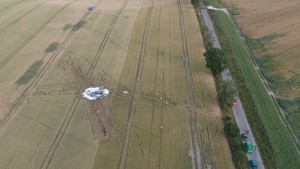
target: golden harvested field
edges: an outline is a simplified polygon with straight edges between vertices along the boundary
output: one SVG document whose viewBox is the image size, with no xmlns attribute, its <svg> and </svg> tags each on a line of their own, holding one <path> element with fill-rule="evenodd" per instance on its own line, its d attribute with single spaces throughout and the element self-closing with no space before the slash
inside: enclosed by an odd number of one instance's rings
<svg viewBox="0 0 300 169">
<path fill-rule="evenodd" d="M 251 38 L 255 40 L 256 45 L 254 48 L 255 57 L 260 58 L 266 56 L 270 57 L 270 61 L 267 63 L 271 69 L 266 71 L 266 76 L 274 76 L 278 77 L 289 84 L 287 84 L 274 87 L 279 94 L 280 95 L 286 98 L 291 98 L 300 96 L 300 80 L 299 76 L 300 70 L 300 59 L 299 55 L 300 51 L 300 22 L 299 18 L 300 14 L 300 1 L 296 0 L 285 0 L 281 1 L 267 0 L 262 1 L 260 0 L 221 0 L 228 6 L 234 7 L 239 10 L 239 14 L 234 16 L 243 32 Z"/>
<path fill-rule="evenodd" d="M 209 69 L 205 68 L 204 48 L 198 22 L 192 5 L 189 0 L 87 0 L 55 0 L 49 1 L 43 0 L 35 1 L 8 0 L 0 2 L 0 125 L 0 168 L 13 169 L 59 169 L 57 168 L 70 169 L 154 168 L 203 168 L 209 166 L 216 168 L 229 169 L 234 168 L 226 138 L 224 134 L 220 110 L 217 102 L 214 81 Z M 81 95 L 85 88 L 92 86 L 103 86 L 111 91 L 109 95 L 95 101 L 89 101 Z M 87 11 L 88 5 L 96 8 L 91 12 Z"/>
</svg>

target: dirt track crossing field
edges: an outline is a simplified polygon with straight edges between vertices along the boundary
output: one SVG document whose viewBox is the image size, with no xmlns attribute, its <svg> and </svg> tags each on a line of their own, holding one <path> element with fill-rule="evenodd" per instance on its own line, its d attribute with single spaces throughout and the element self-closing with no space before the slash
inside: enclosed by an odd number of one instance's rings
<svg viewBox="0 0 300 169">
<path fill-rule="evenodd" d="M 118 0 L 114 1 L 104 0 L 83 1 L 79 0 L 45 1 L 47 0 L 29 1 L 5 1 L 0 3 L 0 14 L 5 14 L 0 20 L 0 62 L 0 103 L 1 115 L 0 142 L 0 168 L 38 168 L 42 169 L 59 168 L 71 169 L 88 168 L 203 168 L 211 166 L 228 169 L 233 168 L 229 149 L 224 135 L 212 76 L 206 68 L 202 54 L 204 50 L 202 39 L 193 7 L 188 0 L 165 0 L 161 1 L 151 0 Z M 110 90 L 110 95 L 96 101 L 89 101 L 81 96 L 82 91 L 88 86 L 104 86 Z M 23 12 L 19 13 L 2 8 L 2 6 L 22 9 Z M 95 6 L 94 10 L 90 12 L 86 11 L 88 6 Z"/>
</svg>

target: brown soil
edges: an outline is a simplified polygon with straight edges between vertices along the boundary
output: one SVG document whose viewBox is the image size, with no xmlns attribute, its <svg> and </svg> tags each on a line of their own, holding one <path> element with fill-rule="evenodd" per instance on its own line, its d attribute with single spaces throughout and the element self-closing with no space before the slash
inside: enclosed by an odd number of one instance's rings
<svg viewBox="0 0 300 169">
<path fill-rule="evenodd" d="M 108 117 L 109 112 L 111 105 L 111 98 L 110 96 L 106 96 L 106 97 L 92 101 L 85 99 L 83 100 L 87 102 L 88 108 L 87 114 L 91 128 L 94 138 L 107 141 L 108 140 L 119 137 L 121 135 L 116 131 L 115 131 Z M 96 86 L 100 84 L 104 86 L 108 86 L 111 91 L 113 89 L 115 85 L 111 85 L 109 78 L 104 74 L 100 74 L 96 77 L 89 78 L 91 79 L 87 81 L 86 80 L 86 73 L 84 73 L 80 66 L 73 63 L 71 63 L 72 71 L 79 82 L 83 83 L 84 81 L 84 88 L 87 88 L 92 86 Z"/>
<path fill-rule="evenodd" d="M 95 101 L 87 101 L 88 103 L 89 110 L 87 113 L 88 117 L 91 127 L 94 137 L 102 139 L 107 140 L 119 137 L 120 135 L 119 133 L 114 130 L 114 128 L 108 118 L 108 115 L 110 106 L 109 99 L 107 98 L 102 98 L 104 99 L 99 99 Z"/>
</svg>

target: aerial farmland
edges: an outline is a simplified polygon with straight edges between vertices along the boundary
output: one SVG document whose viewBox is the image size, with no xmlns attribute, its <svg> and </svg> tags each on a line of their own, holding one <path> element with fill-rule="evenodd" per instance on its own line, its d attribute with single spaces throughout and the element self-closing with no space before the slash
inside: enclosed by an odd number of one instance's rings
<svg viewBox="0 0 300 169">
<path fill-rule="evenodd" d="M 223 46 L 227 48 L 227 57 L 229 68 L 234 74 L 245 109 L 253 131 L 261 151 L 264 164 L 267 168 L 296 168 L 300 168 L 299 134 L 299 48 L 299 24 L 298 20 L 299 6 L 299 1 L 295 0 L 285 1 L 277 1 L 269 0 L 263 1 L 255 0 L 251 1 L 243 0 L 209 0 L 205 2 L 215 7 L 215 11 L 210 13 L 213 17 L 214 23 L 217 28 L 217 32 Z"/>
<path fill-rule="evenodd" d="M 223 130 L 222 115 L 218 103 L 214 79 L 209 69 L 205 68 L 204 44 L 194 7 L 189 0 L 37 0 L 2 0 L 0 4 L 0 148 L 0 168 L 11 169 L 114 169 L 129 168 L 168 169 L 207 168 L 230 169 L 234 168 L 228 143 Z M 82 93 L 89 87 L 100 87 L 110 92 L 95 100 L 86 99 Z"/>
</svg>

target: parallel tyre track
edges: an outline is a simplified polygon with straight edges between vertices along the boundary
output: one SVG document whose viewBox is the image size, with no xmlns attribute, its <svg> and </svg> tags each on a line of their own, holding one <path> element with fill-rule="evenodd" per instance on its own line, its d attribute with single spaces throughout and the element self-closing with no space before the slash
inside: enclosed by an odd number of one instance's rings
<svg viewBox="0 0 300 169">
<path fill-rule="evenodd" d="M 66 129 L 69 124 L 70 120 L 71 120 L 72 116 L 69 116 L 70 112 L 70 108 L 65 119 L 64 120 L 62 125 L 59 130 L 46 155 L 40 167 L 40 169 L 44 169 L 48 168 L 55 152 L 62 138 L 65 133 Z M 64 48 L 65 46 L 73 36 L 75 34 L 76 30 L 72 31 L 71 31 L 53 55 L 52 55 L 50 60 L 49 60 L 39 76 L 35 80 L 33 83 L 32 87 L 27 93 L 27 94 L 26 98 L 30 92 L 34 87 L 41 79 L 44 75 L 49 69 L 56 58 L 61 52 Z M 86 12 L 80 20 L 81 21 L 85 20 L 85 18 L 90 14 Z M 74 99 L 72 103 L 72 105 L 73 105 L 76 99 Z"/>
<path fill-rule="evenodd" d="M 2 61 L 0 63 L 0 70 L 4 66 L 17 54 L 27 45 L 30 41 L 46 27 L 50 22 L 62 12 L 65 8 L 77 0 L 73 0 L 62 7 L 53 15 L 47 20 L 32 34 L 24 41 L 11 53 Z"/>
<path fill-rule="evenodd" d="M 192 74 L 190 66 L 189 56 L 187 44 L 185 26 L 183 14 L 181 5 L 180 0 L 177 1 L 178 11 L 179 9 L 180 26 L 182 42 L 183 59 L 185 72 L 186 84 L 188 100 L 188 104 L 189 118 L 189 123 L 191 138 L 191 147 L 193 155 L 192 156 L 192 162 L 194 167 L 198 169 L 202 169 L 202 161 L 201 148 L 199 140 L 199 134 L 197 124 L 197 115 L 196 117 L 197 112 L 196 112 L 194 107 L 195 105 L 195 99 L 193 83 L 192 78 Z"/>
<path fill-rule="evenodd" d="M 161 9 L 160 7 L 159 19 L 157 35 L 158 35 L 158 45 L 156 55 L 156 66 L 155 70 L 154 87 L 154 93 L 156 93 L 157 89 L 157 82 L 158 66 L 158 59 L 159 61 L 158 57 L 160 48 L 160 41 L 159 37 L 160 31 L 161 10 Z M 154 112 L 156 103 L 154 102 L 153 101 L 151 113 L 151 117 L 150 134 L 150 140 L 148 152 L 148 156 L 147 167 L 149 169 L 150 157 L 150 152 L 152 144 L 152 138 L 153 128 L 153 124 Z"/>
<path fill-rule="evenodd" d="M 141 46 L 140 55 L 138 66 L 135 79 L 134 88 L 134 95 L 129 106 L 128 112 L 128 116 L 126 122 L 121 144 L 119 156 L 117 167 L 117 169 L 122 169 L 120 168 L 126 169 L 127 166 L 126 166 L 128 154 L 129 146 L 131 135 L 132 128 L 134 123 L 134 119 L 136 112 L 136 100 L 138 96 L 140 88 L 140 83 L 143 66 L 145 53 L 146 53 L 146 46 L 148 30 L 151 15 L 153 7 L 153 0 L 151 0 L 150 5 L 148 9 L 145 21 L 145 26 L 143 34 L 142 42 Z"/>
<path fill-rule="evenodd" d="M 45 64 L 45 65 L 41 70 L 35 77 L 29 85 L 24 89 L 19 97 L 13 102 L 9 108 L 8 114 L 7 112 L 4 117 L 0 122 L 0 129 L 2 128 L 17 111 L 29 94 L 47 71 L 51 65 L 58 54 L 60 53 L 62 46 L 64 46 L 68 40 L 65 40 L 68 39 L 71 33 L 70 33 L 67 38 L 66 38 Z M 75 0 L 63 6 L 59 11 L 50 18 L 52 20 L 64 9 L 69 5 L 75 1 L 77 0 Z"/>
<path fill-rule="evenodd" d="M 9 9 L 10 8 L 21 3 L 25 2 L 27 0 L 21 0 L 16 2 L 15 2 L 12 4 L 8 6 L 1 10 L 0 11 L 1 12 L 2 12 Z"/>
<path fill-rule="evenodd" d="M 37 8 L 43 4 L 47 2 L 46 1 L 41 3 L 40 3 L 35 6 L 29 10 L 27 11 L 23 14 L 10 23 L 4 27 L 0 29 L 0 34 L 4 32 L 6 30 L 14 25 L 24 18 L 26 16 L 29 14 Z"/>
<path fill-rule="evenodd" d="M 63 123 L 47 153 L 40 167 L 40 169 L 46 169 L 48 168 L 57 149 L 70 123 L 72 118 L 76 111 L 80 101 L 82 97 L 79 96 L 75 98 L 74 97 L 71 107 L 70 107 L 65 119 L 64 119 Z M 125 8 L 129 0 L 125 0 L 122 6 L 118 11 L 112 21 L 107 32 L 106 32 L 105 36 L 100 45 L 93 61 L 86 75 L 85 80 L 85 81 L 89 81 L 97 65 L 102 54 L 104 48 L 107 42 L 115 24 L 117 21 L 120 15 Z M 81 86 L 77 92 L 78 93 L 83 90 L 85 83 L 86 82 L 82 82 Z M 103 0 L 99 0 L 99 1 L 95 7 L 99 5 L 99 3 Z"/>
</svg>

